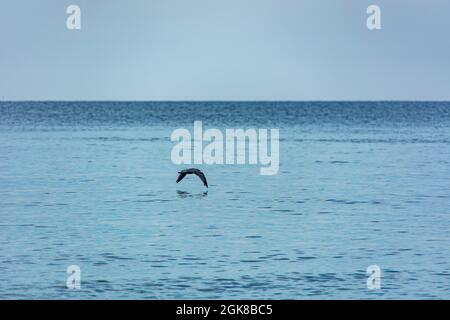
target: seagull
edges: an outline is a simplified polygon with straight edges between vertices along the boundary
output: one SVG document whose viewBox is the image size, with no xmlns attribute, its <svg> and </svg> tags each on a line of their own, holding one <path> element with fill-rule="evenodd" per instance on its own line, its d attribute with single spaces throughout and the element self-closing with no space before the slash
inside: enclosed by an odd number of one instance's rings
<svg viewBox="0 0 450 320">
<path fill-rule="evenodd" d="M 198 176 L 202 181 L 205 187 L 206 186 L 208 189 L 208 184 L 205 176 L 201 170 L 194 168 L 190 168 L 188 169 L 183 170 L 177 173 L 179 173 L 178 179 L 177 177 L 176 183 L 180 182 L 187 174 L 194 174 Z"/>
</svg>

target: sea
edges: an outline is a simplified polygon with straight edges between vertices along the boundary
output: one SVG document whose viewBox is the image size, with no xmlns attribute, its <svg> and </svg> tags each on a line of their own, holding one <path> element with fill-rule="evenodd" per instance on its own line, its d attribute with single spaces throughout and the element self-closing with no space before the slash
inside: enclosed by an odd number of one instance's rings
<svg viewBox="0 0 450 320">
<path fill-rule="evenodd" d="M 0 105 L 0 299 L 450 299 L 450 102 L 364 101 L 309 102 L 279 101 L 201 101 L 197 102 L 67 101 L 16 102 L 2 101 Z M 279 130 L 279 172 L 274 175 L 261 175 L 259 164 L 221 164 L 177 165 L 170 159 L 175 143 L 170 138 L 174 130 L 184 128 L 192 132 L 194 121 L 202 121 L 203 128 L 217 128 L 223 132 L 229 128 L 263 128 Z M 191 167 L 200 168 L 205 174 L 210 188 L 205 188 L 196 176 L 188 176 L 177 184 L 178 171 Z M 70 270 L 78 266 L 75 283 Z"/>
</svg>

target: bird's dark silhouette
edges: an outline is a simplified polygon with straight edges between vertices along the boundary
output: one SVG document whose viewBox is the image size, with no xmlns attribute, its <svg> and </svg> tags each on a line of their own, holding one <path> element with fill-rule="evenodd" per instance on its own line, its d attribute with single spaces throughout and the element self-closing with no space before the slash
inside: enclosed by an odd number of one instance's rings
<svg viewBox="0 0 450 320">
<path fill-rule="evenodd" d="M 194 174 L 198 176 L 206 187 L 208 188 L 208 184 L 205 176 L 201 170 L 194 168 L 190 168 L 188 169 L 183 170 L 177 173 L 179 173 L 178 179 L 177 177 L 176 183 L 179 183 L 186 175 L 190 174 Z"/>
</svg>

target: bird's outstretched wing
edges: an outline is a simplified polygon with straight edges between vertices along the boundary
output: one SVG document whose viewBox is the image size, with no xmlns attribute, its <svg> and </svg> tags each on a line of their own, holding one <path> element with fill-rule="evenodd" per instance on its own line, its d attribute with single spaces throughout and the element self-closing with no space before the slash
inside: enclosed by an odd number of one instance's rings
<svg viewBox="0 0 450 320">
<path fill-rule="evenodd" d="M 194 173 L 200 178 L 204 185 L 208 188 L 208 185 L 205 175 L 199 170 Z"/>
<path fill-rule="evenodd" d="M 186 175 L 186 173 L 180 173 L 176 181 L 176 183 L 180 182 Z"/>
</svg>

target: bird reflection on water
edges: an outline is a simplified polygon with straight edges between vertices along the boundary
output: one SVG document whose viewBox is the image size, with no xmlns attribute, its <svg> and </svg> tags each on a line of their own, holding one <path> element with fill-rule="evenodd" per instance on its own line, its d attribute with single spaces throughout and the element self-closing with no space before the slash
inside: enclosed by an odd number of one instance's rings
<svg viewBox="0 0 450 320">
<path fill-rule="evenodd" d="M 177 197 L 182 199 L 190 197 L 189 198 L 195 197 L 193 198 L 203 198 L 207 196 L 208 195 L 208 191 L 203 192 L 199 193 L 190 193 L 185 191 L 177 190 L 176 193 L 177 193 Z"/>
</svg>

